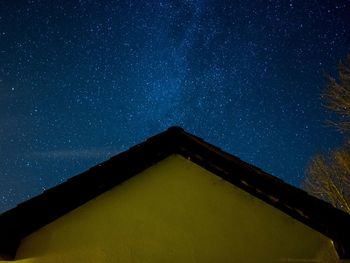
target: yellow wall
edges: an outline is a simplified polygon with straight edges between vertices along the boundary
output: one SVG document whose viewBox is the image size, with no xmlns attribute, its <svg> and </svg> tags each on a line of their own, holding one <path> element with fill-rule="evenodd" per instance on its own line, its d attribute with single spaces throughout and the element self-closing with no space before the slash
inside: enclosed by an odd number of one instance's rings
<svg viewBox="0 0 350 263">
<path fill-rule="evenodd" d="M 216 262 L 245 262 L 337 262 L 330 240 L 288 216 L 180 156 L 174 155 L 57 220 L 22 240 L 16 257 L 19 262 L 121 262 L 125 263 L 132 262 Z M 335 259 L 327 261 L 326 257 Z"/>
</svg>

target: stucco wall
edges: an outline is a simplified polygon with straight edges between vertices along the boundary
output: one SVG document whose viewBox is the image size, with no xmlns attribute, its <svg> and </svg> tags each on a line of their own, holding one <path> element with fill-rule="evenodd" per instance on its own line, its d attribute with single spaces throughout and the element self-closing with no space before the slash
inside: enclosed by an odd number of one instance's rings
<svg viewBox="0 0 350 263">
<path fill-rule="evenodd" d="M 16 257 L 20 262 L 124 262 L 238 262 L 337 262 L 330 240 L 306 226 L 187 160 L 179 156 L 174 155 L 57 220 L 38 231 L 23 239 Z"/>
</svg>

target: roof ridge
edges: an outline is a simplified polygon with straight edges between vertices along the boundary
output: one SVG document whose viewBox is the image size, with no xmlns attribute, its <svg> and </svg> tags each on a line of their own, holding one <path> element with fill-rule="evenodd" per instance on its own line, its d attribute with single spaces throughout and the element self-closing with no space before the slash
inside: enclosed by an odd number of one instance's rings
<svg viewBox="0 0 350 263">
<path fill-rule="evenodd" d="M 301 190 L 265 172 L 259 168 L 251 165 L 194 135 L 187 132 L 179 126 L 172 126 L 163 132 L 152 136 L 142 143 L 134 145 L 127 150 L 69 179 L 18 205 L 14 208 L 0 215 L 0 254 L 13 258 L 15 254 L 21 238 L 33 232 L 117 185 L 172 154 L 179 154 L 228 181 L 233 184 L 327 236 L 333 240 L 340 257 L 350 258 L 350 231 L 347 226 L 350 221 L 350 215 L 333 207 L 329 204 L 312 196 Z"/>
</svg>

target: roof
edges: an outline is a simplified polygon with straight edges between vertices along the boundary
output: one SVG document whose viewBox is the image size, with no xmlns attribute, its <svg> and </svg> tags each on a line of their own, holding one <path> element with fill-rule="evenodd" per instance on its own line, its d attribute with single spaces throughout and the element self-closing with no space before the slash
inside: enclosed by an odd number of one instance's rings
<svg viewBox="0 0 350 263">
<path fill-rule="evenodd" d="M 167 130 L 150 138 L 143 142 L 82 173 L 71 178 L 59 185 L 45 191 L 41 194 L 0 215 L 0 255 L 9 259 L 14 258 L 21 239 L 101 194 L 135 175 L 172 154 L 179 154 L 236 186 L 271 205 L 328 237 L 332 240 L 340 258 L 350 258 L 350 215 L 333 207 L 329 204 L 310 195 L 304 191 L 292 186 L 254 166 L 250 165 L 195 136 L 178 127 L 172 127 Z"/>
</svg>

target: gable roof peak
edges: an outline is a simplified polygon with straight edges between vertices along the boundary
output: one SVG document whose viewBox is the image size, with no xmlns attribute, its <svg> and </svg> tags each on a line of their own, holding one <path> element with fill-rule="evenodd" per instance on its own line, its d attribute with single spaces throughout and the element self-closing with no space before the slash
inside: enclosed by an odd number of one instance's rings
<svg viewBox="0 0 350 263">
<path fill-rule="evenodd" d="M 287 214 L 332 239 L 340 257 L 345 258 L 350 258 L 350 215 L 333 207 L 325 202 L 307 194 L 306 192 L 288 184 L 256 167 L 251 165 L 189 133 L 179 126 L 172 126 L 165 131 L 154 136 L 139 144 L 80 174 L 75 176 L 60 184 L 0 215 L 0 254 L 13 258 L 21 239 L 101 194 L 144 170 L 172 154 L 179 154 L 236 186 Z"/>
</svg>

